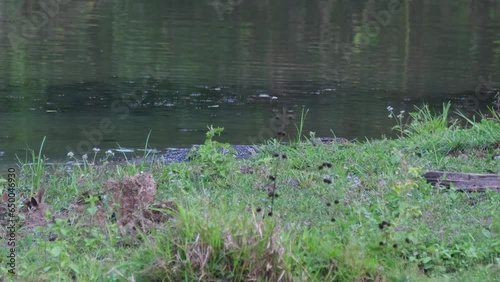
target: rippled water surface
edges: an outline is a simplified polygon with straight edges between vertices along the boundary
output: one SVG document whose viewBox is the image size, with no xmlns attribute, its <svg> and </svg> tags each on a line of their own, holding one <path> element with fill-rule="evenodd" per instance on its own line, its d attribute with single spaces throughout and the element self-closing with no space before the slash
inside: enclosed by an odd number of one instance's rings
<svg viewBox="0 0 500 282">
<path fill-rule="evenodd" d="M 53 5 L 41 7 L 40 1 L 22 1 L 7 0 L 0 3 L 0 162 L 6 165 L 14 163 L 17 155 L 24 159 L 26 147 L 37 148 L 45 135 L 45 155 L 54 160 L 64 159 L 69 149 L 81 153 L 97 146 L 103 151 L 116 147 L 142 148 L 151 129 L 150 146 L 162 151 L 167 147 L 181 147 L 203 142 L 207 124 L 226 128 L 220 140 L 238 144 L 261 142 L 282 130 L 293 136 L 302 109 L 309 109 L 304 132 L 315 131 L 317 136 L 340 136 L 352 139 L 373 138 L 389 133 L 394 122 L 388 118 L 387 106 L 391 105 L 397 111 L 410 110 L 424 102 L 439 106 L 444 100 L 452 100 L 455 106 L 468 111 L 478 109 L 493 97 L 500 85 L 500 1 L 404 1 L 277 0 L 273 1 L 227 0 L 170 1 L 166 0 L 134 1 L 129 0 L 65 1 L 44 1 Z"/>
</svg>

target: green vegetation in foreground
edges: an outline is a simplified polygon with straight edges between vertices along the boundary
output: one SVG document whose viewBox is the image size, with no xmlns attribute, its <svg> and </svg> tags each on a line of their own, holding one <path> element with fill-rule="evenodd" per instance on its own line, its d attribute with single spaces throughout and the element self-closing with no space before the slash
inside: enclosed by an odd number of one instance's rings
<svg viewBox="0 0 500 282">
<path fill-rule="evenodd" d="M 37 170 L 24 165 L 18 185 L 25 192 L 36 191 L 38 183 L 46 189 L 46 200 L 56 211 L 66 208 L 84 191 L 100 191 L 102 182 L 145 171 L 152 173 L 158 185 L 157 199 L 174 198 L 180 208 L 170 220 L 147 233 L 134 236 L 121 233 L 111 220 L 104 226 L 81 228 L 77 222 L 70 226 L 65 220 L 58 220 L 47 229 L 28 234 L 18 241 L 18 280 L 27 281 L 344 281 L 499 281 L 500 273 L 500 195 L 494 192 L 467 193 L 432 188 L 420 175 L 429 170 L 438 170 L 500 174 L 500 119 L 496 111 L 476 122 L 471 120 L 466 127 L 456 123 L 449 124 L 447 104 L 441 114 L 431 114 L 427 106 L 417 110 L 406 125 L 400 115 L 396 129 L 403 137 L 395 140 L 387 139 L 355 143 L 312 146 L 311 142 L 296 142 L 288 146 L 275 141 L 263 146 L 263 153 L 249 160 L 235 160 L 232 156 L 220 154 L 219 146 L 228 146 L 211 140 L 221 129 L 210 128 L 205 143 L 191 163 L 157 164 L 94 165 L 90 163 L 69 173 L 63 168 L 52 171 L 45 169 L 39 179 Z M 2 274 L 6 272 L 5 258 L 8 250 L 4 247 L 0 250 Z M 58 234 L 55 241 L 46 240 L 48 233 Z M 91 204 L 87 213 L 96 213 Z"/>
</svg>

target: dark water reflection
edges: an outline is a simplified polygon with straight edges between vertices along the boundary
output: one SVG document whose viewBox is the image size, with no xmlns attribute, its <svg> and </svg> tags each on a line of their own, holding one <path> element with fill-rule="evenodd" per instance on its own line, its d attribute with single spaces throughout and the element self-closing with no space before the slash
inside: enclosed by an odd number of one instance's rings
<svg viewBox="0 0 500 282">
<path fill-rule="evenodd" d="M 46 135 L 45 151 L 50 158 L 64 158 L 69 146 L 75 151 L 81 142 L 94 141 L 83 133 L 94 132 L 95 146 L 104 150 L 120 146 L 136 148 L 143 147 L 148 133 L 152 129 L 151 146 L 160 149 L 202 143 L 206 126 L 211 124 L 226 128 L 221 140 L 241 144 L 269 137 L 267 129 L 275 132 L 275 116 L 283 111 L 293 110 L 297 119 L 302 108 L 310 109 L 306 124 L 306 132 L 315 131 L 317 136 L 342 136 L 348 138 L 380 137 L 395 124 L 387 116 L 386 106 L 408 110 L 425 102 L 439 106 L 444 100 L 452 100 L 455 106 L 468 111 L 478 109 L 492 99 L 500 85 L 498 70 L 500 59 L 500 2 L 483 0 L 445 1 L 337 1 L 333 0 L 255 1 L 246 0 L 224 1 L 131 1 L 127 0 L 65 1 L 43 10 L 37 0 L 20 1 L 8 0 L 0 2 L 0 153 L 0 162 L 9 163 L 27 146 L 35 149 Z M 101 121 L 109 119 L 114 129 L 108 132 L 95 133 Z M 402 4 L 391 14 L 390 3 Z M 462 108 L 472 98 L 473 107 Z M 285 130 L 295 133 L 291 123 Z"/>
</svg>

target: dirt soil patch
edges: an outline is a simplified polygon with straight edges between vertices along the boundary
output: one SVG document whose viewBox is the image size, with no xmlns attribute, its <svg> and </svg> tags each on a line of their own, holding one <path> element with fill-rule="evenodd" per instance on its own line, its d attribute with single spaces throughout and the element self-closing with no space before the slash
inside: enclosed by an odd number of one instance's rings
<svg viewBox="0 0 500 282">
<path fill-rule="evenodd" d="M 178 207 L 172 199 L 164 199 L 157 203 L 154 203 L 157 190 L 156 182 L 150 173 L 141 173 L 133 176 L 127 176 L 120 180 L 110 180 L 103 183 L 103 193 L 83 192 L 69 207 L 62 212 L 54 213 L 52 207 L 43 200 L 45 189 L 41 188 L 35 196 L 26 198 L 22 201 L 23 205 L 18 218 L 19 231 L 16 236 L 22 237 L 27 233 L 33 232 L 34 228 L 38 226 L 47 227 L 56 217 L 66 219 L 70 225 L 77 224 L 82 228 L 93 226 L 103 227 L 115 221 L 120 228 L 124 226 L 126 231 L 140 229 L 144 232 L 151 230 L 159 223 L 167 221 L 172 215 L 164 211 L 177 211 Z M 94 205 L 96 209 L 92 214 L 87 211 Z M 47 211 L 54 216 L 47 218 Z M 2 229 L 6 226 L 5 222 L 1 222 Z M 5 236 L 3 229 L 0 236 Z M 108 201 L 104 200 L 107 196 Z"/>
<path fill-rule="evenodd" d="M 128 176 L 119 181 L 113 180 L 109 180 L 103 184 L 103 190 L 111 196 L 112 203 L 118 210 L 116 216 L 118 224 L 124 226 L 140 218 L 147 206 L 153 204 L 157 189 L 156 187 L 156 183 L 152 175 L 147 173 L 143 173 L 133 176 Z"/>
</svg>

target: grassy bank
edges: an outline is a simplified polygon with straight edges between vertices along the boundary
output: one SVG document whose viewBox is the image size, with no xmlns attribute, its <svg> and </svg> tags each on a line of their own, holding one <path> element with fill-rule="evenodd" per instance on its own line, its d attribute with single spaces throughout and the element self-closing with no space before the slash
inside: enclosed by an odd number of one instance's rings
<svg viewBox="0 0 500 282">
<path fill-rule="evenodd" d="M 500 120 L 494 111 L 476 121 L 463 119 L 450 123 L 447 105 L 441 114 L 431 114 L 426 106 L 411 114 L 411 120 L 392 114 L 397 122 L 396 131 L 402 138 L 374 140 L 350 143 L 317 145 L 310 142 L 299 142 L 283 145 L 276 141 L 263 146 L 260 154 L 247 160 L 236 160 L 230 156 L 220 154 L 218 147 L 227 145 L 212 140 L 218 129 L 209 132 L 206 142 L 191 162 L 166 165 L 138 163 L 117 166 L 106 163 L 95 167 L 90 160 L 84 160 L 85 165 L 68 172 L 65 168 L 50 170 L 42 166 L 25 166 L 19 174 L 18 191 L 28 195 L 45 186 L 45 200 L 52 208 L 47 211 L 58 218 L 45 229 L 38 227 L 17 237 L 17 279 L 21 281 L 321 281 L 497 281 L 500 276 L 500 195 L 494 192 L 464 193 L 430 186 L 421 175 L 430 170 L 489 173 L 500 173 Z M 176 209 L 160 208 L 169 217 L 142 228 L 123 227 L 112 216 L 112 204 L 107 205 L 110 195 L 101 195 L 105 181 L 141 173 L 152 173 L 157 185 L 156 199 L 173 199 Z M 86 191 L 97 192 L 84 198 L 85 206 L 77 212 L 67 208 Z M 104 221 L 94 220 L 99 211 L 104 211 Z M 0 253 L 2 261 L 8 254 L 6 247 L 2 247 Z M 5 276 L 8 269 L 3 260 L 0 271 Z"/>
</svg>

